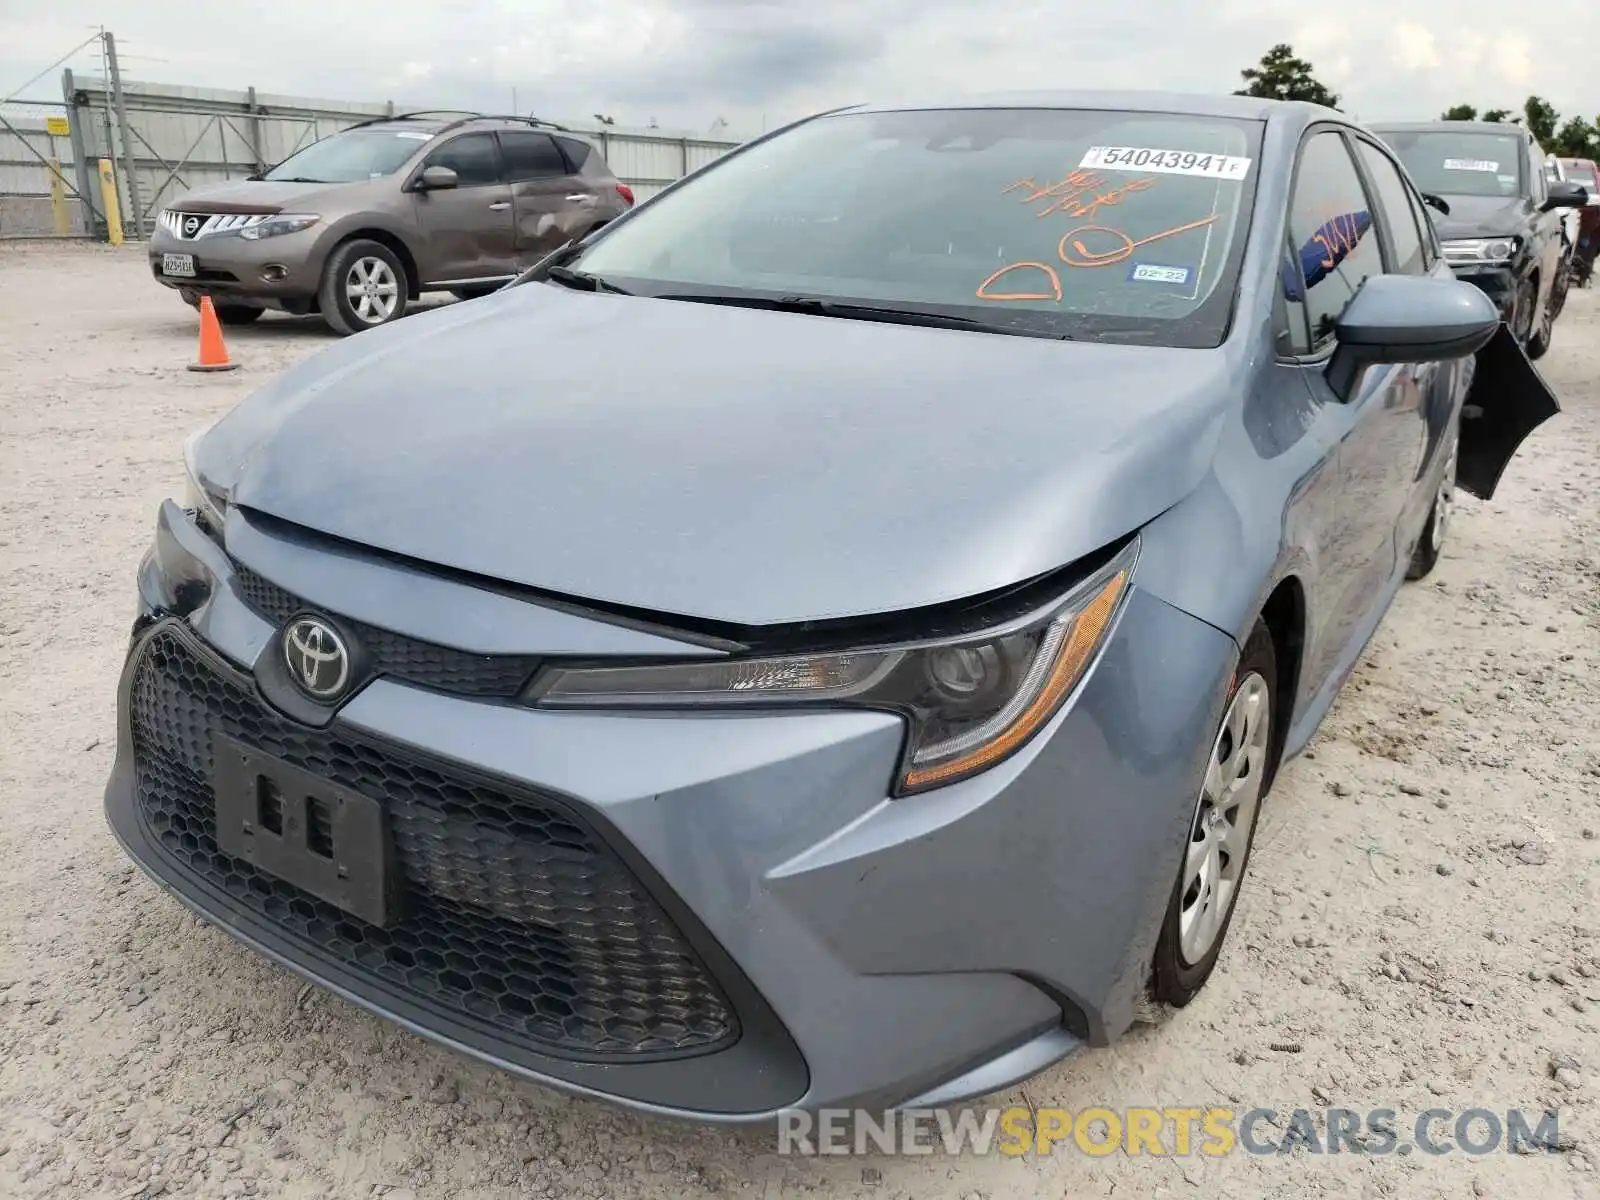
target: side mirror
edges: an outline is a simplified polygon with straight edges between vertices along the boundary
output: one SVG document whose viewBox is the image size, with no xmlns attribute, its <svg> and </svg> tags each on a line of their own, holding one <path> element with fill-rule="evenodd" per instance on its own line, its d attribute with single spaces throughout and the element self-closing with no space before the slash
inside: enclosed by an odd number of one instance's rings
<svg viewBox="0 0 1600 1200">
<path fill-rule="evenodd" d="M 1581 185 L 1570 181 L 1553 181 L 1548 184 L 1548 197 L 1542 206 L 1541 211 L 1549 212 L 1558 209 L 1584 207 L 1589 199 L 1587 189 Z"/>
<path fill-rule="evenodd" d="M 1444 215 L 1449 216 L 1451 209 L 1447 201 L 1440 195 L 1425 192 L 1420 194 L 1425 204 Z"/>
<path fill-rule="evenodd" d="M 458 176 L 456 170 L 443 166 L 435 165 L 424 168 L 417 182 L 417 189 L 423 191 L 454 189 L 458 186 Z"/>
<path fill-rule="evenodd" d="M 1371 365 L 1440 361 L 1470 356 L 1489 341 L 1499 326 L 1499 313 L 1487 296 L 1473 285 L 1455 280 L 1408 275 L 1377 275 L 1365 280 L 1336 323 L 1337 347 L 1326 369 L 1329 386 L 1342 402 L 1353 398 L 1365 369 Z"/>
</svg>

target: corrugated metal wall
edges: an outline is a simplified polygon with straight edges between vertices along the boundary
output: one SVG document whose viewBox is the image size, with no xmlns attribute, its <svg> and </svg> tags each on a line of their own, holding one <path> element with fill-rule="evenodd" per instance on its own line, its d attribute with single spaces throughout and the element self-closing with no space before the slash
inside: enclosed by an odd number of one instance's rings
<svg viewBox="0 0 1600 1200">
<path fill-rule="evenodd" d="M 0 238 L 47 236 L 84 236 L 87 232 L 83 208 L 69 193 L 66 197 L 64 230 L 59 227 L 51 200 L 51 173 L 46 161 L 58 162 L 65 181 L 64 194 L 73 186 L 73 157 L 69 137 L 52 135 L 47 128 L 46 115 L 63 116 L 65 106 L 45 107 L 9 104 L 0 106 Z"/>
<path fill-rule="evenodd" d="M 249 175 L 284 159 L 299 148 L 359 121 L 423 107 L 387 103 L 359 104 L 255 92 L 148 84 L 123 80 L 138 214 L 130 211 L 128 186 L 122 183 L 122 219 L 130 237 L 150 231 L 160 208 L 196 188 Z M 569 129 L 598 146 L 618 176 L 643 200 L 740 144 L 736 141 L 657 130 L 561 121 Z M 115 107 L 103 79 L 83 76 L 68 79 L 73 101 L 69 112 L 87 161 L 110 157 L 124 173 L 123 139 L 115 124 Z M 50 232 L 49 170 L 23 150 L 5 145 L 6 131 L 0 126 L 0 179 L 0 191 L 43 205 L 44 233 Z M 66 178 L 76 181 L 68 138 L 54 138 L 52 148 L 61 158 Z M 73 200 L 74 219 L 80 232 L 86 217 L 81 203 Z M 43 131 L 43 119 L 30 115 L 27 128 Z"/>
</svg>

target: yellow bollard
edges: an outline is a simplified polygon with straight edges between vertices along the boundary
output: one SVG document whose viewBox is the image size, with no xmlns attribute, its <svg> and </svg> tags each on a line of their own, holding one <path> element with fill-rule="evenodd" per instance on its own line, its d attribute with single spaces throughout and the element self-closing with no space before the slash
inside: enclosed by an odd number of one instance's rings
<svg viewBox="0 0 1600 1200">
<path fill-rule="evenodd" d="M 50 194 L 54 231 L 57 236 L 68 236 L 71 231 L 71 219 L 66 198 L 66 189 L 59 162 L 52 158 L 48 163 L 50 174 Z"/>
<path fill-rule="evenodd" d="M 98 169 L 109 243 L 114 246 L 121 246 L 124 242 L 117 187 L 111 161 L 102 157 L 99 161 Z"/>
</svg>

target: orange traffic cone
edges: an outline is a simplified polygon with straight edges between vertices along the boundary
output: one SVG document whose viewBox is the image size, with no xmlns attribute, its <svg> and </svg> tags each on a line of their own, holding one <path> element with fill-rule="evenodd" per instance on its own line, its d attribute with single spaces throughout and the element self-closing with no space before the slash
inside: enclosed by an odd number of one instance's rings
<svg viewBox="0 0 1600 1200">
<path fill-rule="evenodd" d="M 191 371 L 214 372 L 234 369 L 238 364 L 231 361 L 224 343 L 219 323 L 211 297 L 204 294 L 200 299 L 199 312 L 200 316 L 199 347 L 198 359 L 187 367 Z"/>
</svg>

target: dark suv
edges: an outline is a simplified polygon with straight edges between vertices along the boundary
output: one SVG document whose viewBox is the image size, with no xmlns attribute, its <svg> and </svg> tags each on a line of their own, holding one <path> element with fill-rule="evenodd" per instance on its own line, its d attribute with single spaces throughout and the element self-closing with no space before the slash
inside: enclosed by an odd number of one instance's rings
<svg viewBox="0 0 1600 1200">
<path fill-rule="evenodd" d="M 396 320 L 423 291 L 448 291 L 465 298 L 493 290 L 542 257 L 626 212 L 634 196 L 615 176 L 596 147 L 560 127 L 534 119 L 430 112 L 364 122 L 300 150 L 260 177 L 200 189 L 160 212 L 149 250 L 154 277 L 193 304 L 210 294 L 224 323 L 247 324 L 269 307 L 300 314 L 317 311 L 342 335 Z"/>
<path fill-rule="evenodd" d="M 1583 206 L 1587 192 L 1576 185 L 1547 182 L 1543 167 L 1545 155 L 1528 131 L 1518 126 L 1497 123 L 1442 121 L 1368 126 L 1399 156 L 1418 189 L 1436 209 L 1433 217 L 1446 259 L 1458 277 L 1476 284 L 1489 295 L 1530 358 L 1539 358 L 1548 348 L 1561 294 L 1557 287 L 1563 260 L 1561 209 Z"/>
</svg>

